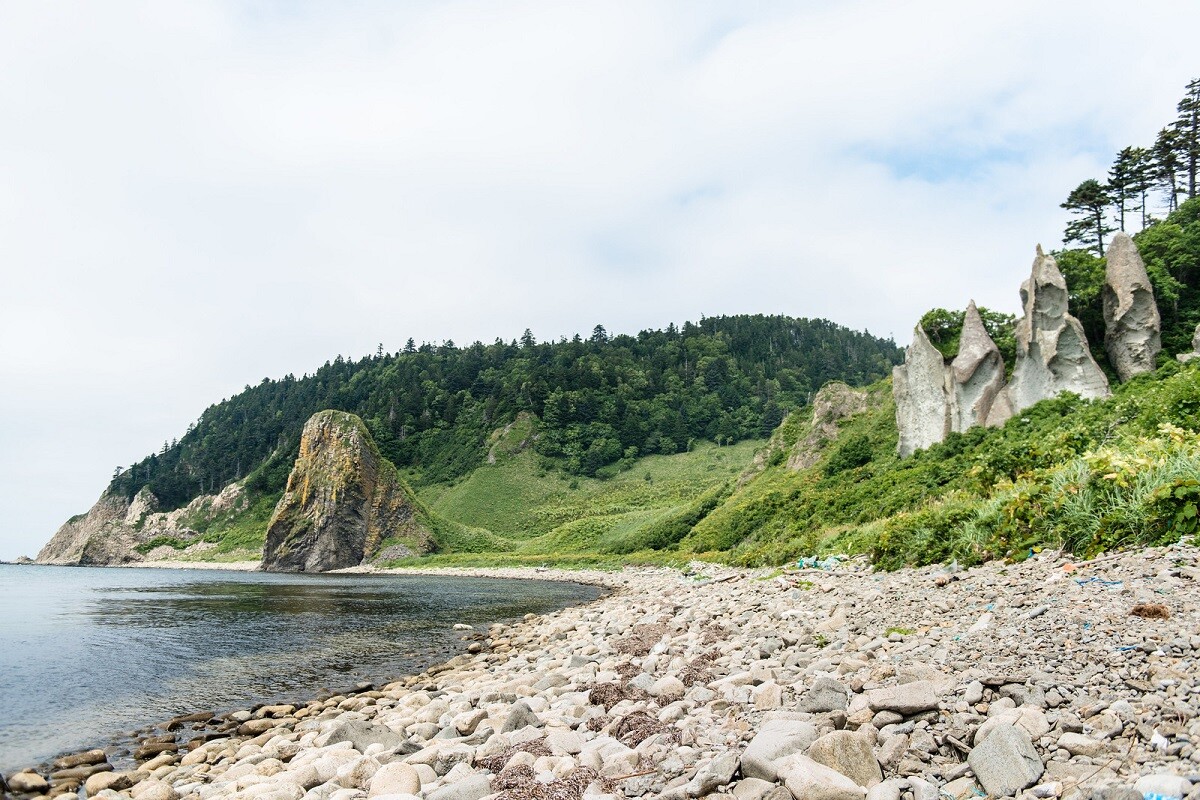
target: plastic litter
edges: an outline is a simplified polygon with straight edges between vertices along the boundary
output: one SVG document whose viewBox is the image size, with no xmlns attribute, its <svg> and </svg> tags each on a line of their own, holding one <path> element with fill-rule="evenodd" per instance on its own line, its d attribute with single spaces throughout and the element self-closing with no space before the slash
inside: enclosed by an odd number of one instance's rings
<svg viewBox="0 0 1200 800">
<path fill-rule="evenodd" d="M 1104 580 L 1095 576 L 1082 579 L 1074 579 L 1076 583 L 1082 586 L 1090 584 L 1096 584 L 1108 588 L 1123 588 L 1125 582 L 1117 580 L 1117 581 Z"/>
<path fill-rule="evenodd" d="M 841 562 L 841 557 L 834 555 L 823 559 L 816 557 L 803 557 L 797 563 L 798 568 L 816 568 L 824 570 L 831 570 L 837 567 Z"/>
</svg>

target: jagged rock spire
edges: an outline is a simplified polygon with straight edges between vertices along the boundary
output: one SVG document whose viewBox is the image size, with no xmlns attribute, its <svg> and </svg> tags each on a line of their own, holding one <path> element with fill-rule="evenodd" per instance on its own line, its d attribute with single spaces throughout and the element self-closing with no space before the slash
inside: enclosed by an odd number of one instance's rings
<svg viewBox="0 0 1200 800">
<path fill-rule="evenodd" d="M 950 367 L 952 409 L 951 414 L 951 430 L 959 432 L 986 422 L 995 400 L 1004 387 L 1005 365 L 999 349 L 988 333 L 973 299 L 966 310 L 957 354 Z"/>
<path fill-rule="evenodd" d="M 1148 273 L 1133 241 L 1125 232 L 1119 232 L 1114 237 L 1107 252 L 1106 279 L 1103 294 L 1103 315 L 1106 327 L 1105 344 L 1110 363 L 1123 383 L 1138 374 L 1154 371 L 1156 365 L 1156 358 L 1161 348 L 1161 322 Z"/>
<path fill-rule="evenodd" d="M 947 389 L 947 372 L 942 355 L 930 341 L 919 323 L 914 329 L 912 342 L 906 350 L 904 364 L 893 369 L 893 393 L 896 404 L 897 423 L 899 430 L 898 455 L 906 457 L 919 449 L 923 449 L 943 440 L 951 428 L 949 395 Z"/>
</svg>

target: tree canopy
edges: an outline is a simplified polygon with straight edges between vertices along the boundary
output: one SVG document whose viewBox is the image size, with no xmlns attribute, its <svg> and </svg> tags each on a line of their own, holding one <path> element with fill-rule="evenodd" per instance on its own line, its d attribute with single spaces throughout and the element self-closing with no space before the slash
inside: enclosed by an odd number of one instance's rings
<svg viewBox="0 0 1200 800">
<path fill-rule="evenodd" d="M 301 428 L 311 414 L 330 407 L 362 416 L 385 455 L 419 482 L 446 482 L 469 472 L 484 460 L 486 436 L 526 411 L 541 419 L 534 449 L 569 472 L 594 475 L 641 454 L 681 452 L 699 438 L 725 443 L 768 435 L 787 411 L 808 403 L 811 394 L 832 378 L 859 385 L 883 377 L 902 356 L 895 343 L 825 321 L 761 315 L 713 317 L 634 335 L 614 335 L 598 324 L 589 337 L 539 343 L 528 329 L 517 343 L 417 345 L 410 339 L 399 353 L 380 352 L 356 361 L 337 356 L 310 376 L 267 379 L 207 409 L 179 441 L 115 474 L 110 489 L 130 497 L 147 485 L 166 507 L 177 507 L 251 473 L 251 486 L 265 493 L 282 489 L 298 447 Z"/>
</svg>

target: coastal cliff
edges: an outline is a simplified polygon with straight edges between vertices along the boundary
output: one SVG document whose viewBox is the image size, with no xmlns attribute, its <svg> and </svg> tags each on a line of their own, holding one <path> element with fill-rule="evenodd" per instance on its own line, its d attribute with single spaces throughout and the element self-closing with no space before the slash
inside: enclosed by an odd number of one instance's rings
<svg viewBox="0 0 1200 800">
<path fill-rule="evenodd" d="M 214 522 L 238 516 L 249 507 L 249 496 L 241 482 L 228 485 L 219 494 L 199 496 L 182 508 L 164 512 L 158 510 L 158 500 L 148 488 L 143 488 L 131 500 L 107 490 L 86 514 L 74 516 L 64 523 L 38 554 L 35 562 L 44 564 L 94 566 L 129 564 L 146 560 L 173 559 L 185 555 L 197 555 L 216 546 L 203 540 L 203 534 Z"/>
<path fill-rule="evenodd" d="M 399 477 L 394 466 L 382 456 L 361 419 L 347 412 L 327 410 L 313 415 L 304 426 L 299 453 L 284 492 L 269 523 L 262 567 L 270 571 L 318 572 L 356 566 L 378 555 L 386 540 L 391 556 L 398 557 L 426 553 L 433 549 L 433 533 L 428 513 Z"/>
</svg>

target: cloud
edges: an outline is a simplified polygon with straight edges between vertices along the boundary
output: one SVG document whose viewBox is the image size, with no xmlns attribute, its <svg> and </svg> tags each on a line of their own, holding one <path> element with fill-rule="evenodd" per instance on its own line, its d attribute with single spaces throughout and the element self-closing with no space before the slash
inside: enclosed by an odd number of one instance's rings
<svg viewBox="0 0 1200 800">
<path fill-rule="evenodd" d="M 1187 38 L 1161 36 L 1200 22 L 1200 8 L 1176 4 L 1130 10 L 1121 3 L 872 2 L 710 3 L 114 3 L 10 4 L 0 7 L 0 365 L 5 381 L 0 432 L 0 558 L 35 551 L 62 519 L 89 506 L 117 464 L 128 464 L 181 432 L 207 406 L 266 376 L 310 372 L 330 357 L 401 348 L 404 341 L 512 339 L 528 326 L 542 340 L 603 325 L 618 333 L 724 313 L 755 312 L 821 317 L 903 340 L 928 306 L 962 306 L 969 299 L 1012 312 L 1036 242 L 1057 246 L 1064 217 L 1057 204 L 1078 181 L 1102 173 L 1117 148 L 1154 139 L 1195 68 Z"/>
</svg>

